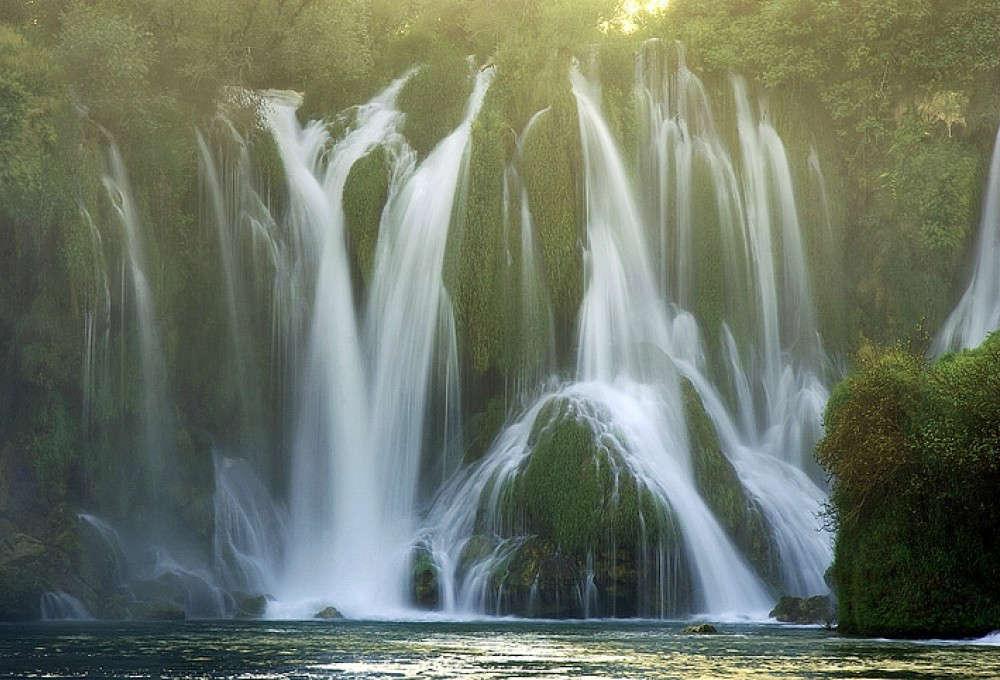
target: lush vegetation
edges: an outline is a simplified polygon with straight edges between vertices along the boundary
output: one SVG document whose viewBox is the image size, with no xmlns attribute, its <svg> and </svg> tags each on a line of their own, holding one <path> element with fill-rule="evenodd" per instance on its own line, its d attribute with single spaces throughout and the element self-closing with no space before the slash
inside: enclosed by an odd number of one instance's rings
<svg viewBox="0 0 1000 680">
<path fill-rule="evenodd" d="M 863 634 L 918 636 L 982 634 L 994 629 L 1000 617 L 1000 545 L 996 491 L 1000 482 L 1000 334 L 994 334 L 978 349 L 948 356 L 932 364 L 899 348 L 879 351 L 866 347 L 859 353 L 856 372 L 835 389 L 826 417 L 826 436 L 818 448 L 819 460 L 834 477 L 831 511 L 838 530 L 832 578 L 839 599 L 839 620 L 842 630 Z"/>
<path fill-rule="evenodd" d="M 685 43 L 688 61 L 726 108 L 729 72 L 743 74 L 766 100 L 803 178 L 809 147 L 819 150 L 830 187 L 837 247 L 832 251 L 807 232 L 826 346 L 843 355 L 904 338 L 916 354 L 958 296 L 977 219 L 986 158 L 1000 114 L 1000 4 L 971 0 L 673 0 L 663 12 L 625 17 L 617 0 L 49 0 L 0 2 L 0 422 L 0 546 L 19 546 L 0 555 L 0 579 L 11 602 L 0 602 L 0 616 L 24 615 L 22 594 L 61 584 L 51 567 L 75 561 L 74 512 L 84 506 L 115 516 L 142 515 L 144 499 L 128 472 L 141 425 L 136 332 L 118 288 L 123 240 L 100 182 L 108 143 L 115 140 L 126 158 L 148 239 L 151 285 L 162 327 L 173 407 L 171 434 L 185 473 L 167 492 L 184 522 L 204 537 L 210 532 L 211 449 L 234 445 L 260 453 L 276 491 L 283 489 L 287 386 L 273 378 L 278 359 L 258 351 L 247 368 L 248 381 L 261 386 L 246 407 L 228 352 L 216 235 L 204 218 L 194 128 L 218 143 L 217 111 L 243 89 L 288 88 L 305 93 L 302 116 L 327 117 L 366 98 L 414 65 L 426 64 L 401 93 L 406 137 L 424 156 L 459 120 L 468 88 L 466 55 L 498 65 L 498 75 L 473 133 L 466 209 L 449 245 L 446 279 L 456 306 L 470 459 L 484 449 L 505 418 L 505 382 L 517 369 L 520 334 L 505 286 L 500 187 L 517 136 L 535 111 L 551 107 L 535 128 L 521 162 L 555 319 L 558 362 L 570 364 L 583 279 L 578 129 L 565 69 L 571 56 L 595 55 L 602 72 L 606 113 L 627 154 L 634 152 L 633 57 L 641 42 L 652 37 Z M 996 557 L 988 492 L 998 421 L 988 367 L 996 357 L 996 340 L 979 352 L 952 357 L 931 368 L 903 351 L 859 353 L 858 372 L 834 396 L 821 458 L 835 477 L 834 511 L 841 533 L 834 576 L 843 598 L 841 618 L 846 629 L 907 633 L 976 631 L 997 620 L 989 570 Z M 754 508 L 730 482 L 733 474 L 695 413 L 699 479 L 713 508 L 766 574 L 770 548 L 761 538 Z M 344 199 L 357 282 L 368 283 L 387 178 L 381 149 L 354 167 Z M 113 387 L 93 396 L 81 393 L 83 329 L 103 290 L 101 258 L 110 274 Z M 725 305 L 710 246 L 699 242 L 699 313 L 713 323 Z M 268 141 L 251 116 L 233 118 L 255 146 L 260 172 L 280 207 L 283 187 Z M 550 539 L 572 551 L 592 539 L 564 520 L 567 512 L 536 509 L 535 520 L 553 522 Z M 567 464 L 590 450 L 572 440 L 534 465 Z M 267 347 L 269 312 L 264 304 L 248 326 L 259 347 Z M 527 470 L 526 501 L 547 495 L 545 470 Z M 90 222 L 99 226 L 103 244 L 96 247 Z M 568 425 L 558 437 L 582 437 Z M 580 499 L 554 497 L 555 508 Z"/>
</svg>

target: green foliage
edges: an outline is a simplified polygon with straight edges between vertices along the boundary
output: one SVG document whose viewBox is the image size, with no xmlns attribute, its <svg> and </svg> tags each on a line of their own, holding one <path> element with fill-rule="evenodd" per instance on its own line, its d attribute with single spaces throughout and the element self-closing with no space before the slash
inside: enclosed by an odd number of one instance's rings
<svg viewBox="0 0 1000 680">
<path fill-rule="evenodd" d="M 1000 617 L 1000 549 L 995 530 L 999 520 L 994 495 L 1000 480 L 1000 334 L 994 334 L 979 349 L 943 358 L 929 367 L 900 350 L 862 352 L 857 371 L 837 388 L 826 412 L 826 436 L 817 450 L 820 461 L 833 476 L 832 512 L 839 531 L 832 574 L 838 597 L 840 627 L 852 633 L 907 636 L 974 635 L 994 629 Z"/>
<path fill-rule="evenodd" d="M 140 28 L 127 18 L 102 5 L 73 4 L 64 15 L 57 53 L 61 66 L 75 96 L 93 119 L 104 124 L 120 121 L 127 125 L 131 119 L 144 117 L 150 91 L 148 78 L 155 55 L 149 36 L 141 32 Z"/>
</svg>

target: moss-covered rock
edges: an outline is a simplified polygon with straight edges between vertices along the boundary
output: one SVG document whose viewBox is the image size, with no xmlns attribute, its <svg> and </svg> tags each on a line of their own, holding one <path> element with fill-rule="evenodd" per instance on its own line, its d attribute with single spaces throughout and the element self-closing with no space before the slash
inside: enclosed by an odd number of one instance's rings
<svg viewBox="0 0 1000 680">
<path fill-rule="evenodd" d="M 343 202 L 347 234 L 355 282 L 366 288 L 371 282 L 381 216 L 388 197 L 391 167 L 386 150 L 380 145 L 355 163 L 349 174 L 344 187 Z"/>
<path fill-rule="evenodd" d="M 343 616 L 339 610 L 332 606 L 327 606 L 315 613 L 313 619 L 329 620 L 342 619 Z"/>
<path fill-rule="evenodd" d="M 556 396 L 540 409 L 527 442 L 531 451 L 501 494 L 502 535 L 492 540 L 485 530 L 469 541 L 462 562 L 469 565 L 491 561 L 493 605 L 504 612 L 533 616 L 573 617 L 603 615 L 624 616 L 661 613 L 654 604 L 663 602 L 670 612 L 682 611 L 689 604 L 687 567 L 671 512 L 643 484 L 629 466 L 610 429 L 604 428 L 609 418 L 597 404 Z M 670 563 L 672 576 L 660 581 L 658 569 Z"/>
<path fill-rule="evenodd" d="M 682 386 L 689 432 L 695 481 L 703 498 L 719 522 L 761 576 L 774 586 L 780 585 L 780 579 L 778 554 L 760 506 L 744 489 L 733 466 L 722 450 L 717 433 L 694 387 L 686 379 Z"/>
<path fill-rule="evenodd" d="M 411 559 L 411 581 L 413 589 L 412 598 L 415 605 L 425 609 L 437 609 L 440 605 L 440 592 L 438 578 L 438 569 L 430 552 L 425 547 L 417 547 Z"/>
<path fill-rule="evenodd" d="M 236 607 L 235 618 L 242 619 L 258 619 L 263 617 L 267 609 L 268 599 L 266 595 L 249 595 L 244 594 L 236 596 Z"/>
<path fill-rule="evenodd" d="M 697 624 L 685 627 L 682 631 L 683 634 L 704 635 L 718 634 L 718 630 L 714 625 L 706 623 L 701 624 Z"/>
<path fill-rule="evenodd" d="M 457 54 L 442 54 L 438 55 L 411 77 L 402 90 L 398 98 L 399 109 L 406 114 L 403 132 L 412 147 L 423 157 L 461 122 L 468 95 L 471 90 L 470 67 L 464 58 Z"/>
<path fill-rule="evenodd" d="M 781 622 L 800 624 L 820 624 L 831 625 L 835 617 L 835 613 L 833 601 L 829 596 L 820 595 L 806 598 L 802 598 L 786 596 L 781 597 L 769 616 Z"/>
</svg>

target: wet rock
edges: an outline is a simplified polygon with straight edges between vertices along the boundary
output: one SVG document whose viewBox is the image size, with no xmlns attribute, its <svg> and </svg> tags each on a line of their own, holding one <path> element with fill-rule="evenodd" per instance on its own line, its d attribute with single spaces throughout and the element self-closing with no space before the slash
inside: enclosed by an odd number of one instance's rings
<svg viewBox="0 0 1000 680">
<path fill-rule="evenodd" d="M 313 618 L 327 620 L 343 619 L 343 617 L 339 610 L 332 606 L 327 606 L 316 613 Z"/>
<path fill-rule="evenodd" d="M 685 627 L 682 632 L 685 634 L 704 635 L 717 634 L 718 632 L 716 627 L 707 623 L 697 624 Z"/>
<path fill-rule="evenodd" d="M 821 595 L 805 598 L 783 596 L 769 615 L 780 622 L 800 624 L 831 624 L 835 618 L 835 613 L 833 603 L 830 597 Z"/>
<path fill-rule="evenodd" d="M 244 619 L 258 619 L 262 617 L 266 611 L 268 599 L 265 595 L 247 595 L 242 597 L 237 597 L 237 610 L 235 614 L 235 618 Z"/>
<path fill-rule="evenodd" d="M 440 593 L 437 567 L 429 551 L 421 547 L 415 551 L 412 560 L 411 571 L 413 590 L 412 595 L 415 606 L 426 609 L 437 609 L 440 605 Z"/>
</svg>

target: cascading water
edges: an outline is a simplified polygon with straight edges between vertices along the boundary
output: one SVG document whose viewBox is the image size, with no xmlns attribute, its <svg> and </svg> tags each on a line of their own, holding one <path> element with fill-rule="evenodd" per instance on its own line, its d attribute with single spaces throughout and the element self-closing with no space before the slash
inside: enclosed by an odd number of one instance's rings
<svg viewBox="0 0 1000 680">
<path fill-rule="evenodd" d="M 754 121 L 742 81 L 734 80 L 741 159 L 735 163 L 717 131 L 704 86 L 680 61 L 676 74 L 669 74 L 658 45 L 647 45 L 637 63 L 637 92 L 642 126 L 638 179 L 648 200 L 642 210 L 633 198 L 633 187 L 601 112 L 599 87 L 576 68 L 571 73 L 583 147 L 588 247 L 585 256 L 587 286 L 581 310 L 576 381 L 542 397 L 502 433 L 482 462 L 447 485 L 429 516 L 423 540 L 438 568 L 445 611 L 503 611 L 516 554 L 533 540 L 524 519 L 511 518 L 510 498 L 529 473 L 544 439 L 560 421 L 550 418 L 554 404 L 591 432 L 598 452 L 590 464 L 596 469 L 610 466 L 614 504 L 624 501 L 629 484 L 653 497 L 668 515 L 672 533 L 647 510 L 640 510 L 636 614 L 662 616 L 693 611 L 762 613 L 773 596 L 735 546 L 706 503 L 696 473 L 691 428 L 683 383 L 690 384 L 749 500 L 763 518 L 780 567 L 771 582 L 773 589 L 800 595 L 828 592 L 822 576 L 832 557 L 830 536 L 823 532 L 819 516 L 826 495 L 805 471 L 827 395 L 821 376 L 825 361 L 816 328 L 789 164 L 780 138 L 767 120 Z M 706 351 L 695 317 L 683 307 L 698 308 L 700 281 L 694 245 L 706 220 L 692 194 L 705 184 L 711 192 L 727 293 L 735 296 L 727 309 L 741 329 L 742 346 L 722 316 L 719 358 Z M 578 615 L 615 614 L 615 582 L 595 578 L 594 548 L 609 552 L 598 543 L 578 562 Z M 521 613 L 534 613 L 539 601 L 539 579 L 552 578 L 538 566 Z M 694 592 L 689 602 L 677 595 L 684 583 Z M 710 376 L 720 369 L 727 379 L 719 388 Z M 611 534 L 611 554 L 622 538 Z"/>
<path fill-rule="evenodd" d="M 514 157 L 505 170 L 503 181 L 503 205 L 505 252 L 507 258 L 508 288 L 514 296 L 519 334 L 517 357 L 520 369 L 515 379 L 514 391 L 518 402 L 524 397 L 537 391 L 555 368 L 555 345 L 553 312 L 544 281 L 540 257 L 537 251 L 535 230 L 526 188 L 520 174 L 525 145 L 534 127 L 551 109 L 546 108 L 534 113 L 516 140 Z M 515 241 L 517 257 L 513 256 L 510 241 Z"/>
<path fill-rule="evenodd" d="M 998 130 L 991 161 L 978 237 L 978 244 L 973 274 L 967 289 L 935 339 L 932 350 L 936 356 L 951 351 L 975 347 L 982 343 L 990 333 L 1000 328 L 1000 130 Z"/>
<path fill-rule="evenodd" d="M 170 473 L 172 441 L 171 410 L 169 405 L 166 368 L 152 291 L 148 282 L 146 256 L 139 216 L 123 159 L 116 145 L 112 144 L 109 153 L 110 172 L 102 178 L 113 208 L 122 226 L 125 238 L 125 248 L 139 340 L 139 349 L 142 378 L 142 404 L 141 413 L 143 432 L 139 447 L 141 456 L 145 462 L 143 469 L 147 491 L 155 498 Z"/>
<path fill-rule="evenodd" d="M 641 51 L 637 81 L 643 128 L 652 137 L 639 143 L 653 159 L 640 166 L 656 170 L 672 167 L 674 173 L 694 173 L 695 162 L 684 167 L 670 166 L 673 146 L 693 146 L 690 156 L 708 168 L 706 178 L 713 194 L 725 280 L 713 282 L 729 301 L 722 316 L 719 363 L 728 379 L 717 388 L 698 362 L 680 361 L 680 368 L 699 393 L 741 481 L 764 511 L 781 556 L 783 589 L 796 594 L 827 592 L 823 574 L 832 557 L 829 535 L 823 532 L 819 517 L 826 494 L 807 473 L 817 474 L 810 452 L 820 436 L 822 414 L 829 393 L 823 380 L 827 362 L 818 335 L 790 166 L 782 141 L 766 117 L 755 121 L 743 81 L 733 78 L 741 162 L 733 160 L 716 128 L 704 85 L 685 65 L 683 49 L 678 48 L 676 73 L 672 75 L 661 44 L 651 40 Z M 670 204 L 669 187 L 660 173 L 641 181 L 653 187 L 653 205 Z M 679 243 L 667 212 L 656 221 L 668 242 Z M 677 182 L 675 191 L 690 190 L 696 183 L 690 179 Z M 693 357 L 709 353 L 696 348 Z M 713 285 L 702 276 L 703 285 Z"/>
<path fill-rule="evenodd" d="M 237 606 L 231 593 L 273 593 L 271 616 L 309 616 L 330 603 L 349 616 L 393 616 L 407 613 L 414 546 L 426 550 L 435 566 L 441 606 L 447 612 L 666 616 L 696 612 L 761 614 L 779 591 L 803 596 L 826 592 L 823 573 L 831 558 L 830 536 L 821 531 L 818 513 L 825 498 L 808 462 L 826 399 L 824 354 L 817 331 L 791 171 L 785 148 L 766 117 L 756 117 L 742 82 L 734 79 L 738 159 L 718 132 L 706 88 L 680 59 L 672 72 L 658 43 L 648 43 L 638 58 L 636 86 L 640 126 L 638 166 L 631 174 L 604 119 L 598 82 L 573 67 L 570 82 L 578 111 L 587 242 L 574 381 L 554 388 L 553 316 L 520 163 L 542 109 L 528 121 L 503 177 L 504 232 L 511 299 L 523 360 L 515 385 L 521 415 L 505 428 L 482 461 L 456 473 L 462 453 L 458 341 L 452 304 L 442 276 L 450 227 L 463 206 L 473 124 L 493 78 L 492 68 L 477 72 L 462 122 L 420 162 L 400 134 L 404 117 L 394 103 L 408 76 L 341 118 L 347 128 L 336 140 L 323 122 L 300 125 L 295 115 L 300 99 L 289 93 L 265 93 L 261 117 L 276 143 L 287 183 L 287 211 L 276 219 L 252 182 L 249 144 L 229 125 L 240 156 L 229 166 L 198 136 L 201 167 L 221 252 L 223 289 L 237 385 L 244 383 L 246 308 L 262 294 L 244 287 L 271 285 L 272 369 L 293 386 L 292 458 L 287 516 L 247 462 L 216 455 L 212 560 L 176 559 L 161 546 L 122 567 L 132 584 L 178 583 L 189 615 L 231 614 Z M 571 557 L 543 558 L 523 501 L 541 449 L 568 431 L 583 437 L 582 479 L 592 472 L 609 483 L 593 539 Z M 352 282 L 343 194 L 350 172 L 359 160 L 381 146 L 391 167 L 370 285 L 363 303 Z M 125 229 L 129 273 L 141 332 L 144 385 L 161 387 L 144 405 L 144 414 L 167 413 L 165 373 L 146 357 L 160 357 L 136 211 L 116 150 L 106 185 Z M 746 536 L 736 537 L 732 517 L 723 521 L 704 479 L 705 433 L 694 421 L 704 416 L 720 451 L 715 465 L 732 471 L 741 514 L 764 527 L 759 554 L 749 557 Z M 721 262 L 714 284 L 701 268 L 706 246 Z M 442 487 L 421 528 L 421 491 Z M 724 291 L 719 309 L 705 313 L 705 285 Z M 718 350 L 704 342 L 700 326 L 719 333 Z M 263 253 L 264 264 L 248 273 L 244 259 Z"/>
<path fill-rule="evenodd" d="M 379 486 L 374 498 L 377 502 L 374 530 L 382 544 L 374 558 L 393 571 L 378 583 L 389 603 L 400 607 L 407 599 L 409 553 L 416 527 L 416 502 L 435 341 L 441 321 L 454 333 L 451 303 L 443 284 L 442 271 L 449 229 L 467 171 L 472 127 L 494 75 L 492 67 L 477 73 L 462 123 L 427 155 L 386 206 L 380 226 L 376 255 L 374 283 L 368 307 L 368 330 L 372 356 L 372 428 Z"/>
<path fill-rule="evenodd" d="M 358 111 L 346 135 L 331 146 L 326 128 L 317 122 L 301 128 L 295 118 L 296 102 L 271 99 L 268 120 L 282 158 L 289 187 L 291 240 L 300 245 L 305 272 L 315 271 L 315 282 L 305 282 L 312 293 L 312 318 L 298 406 L 286 566 L 278 594 L 289 612 L 331 603 L 355 617 L 405 608 L 408 563 L 428 404 L 435 364 L 443 366 L 446 446 L 453 446 L 460 431 L 457 346 L 452 309 L 441 276 L 448 229 L 465 172 L 472 125 L 493 75 L 491 68 L 478 73 L 463 122 L 417 166 L 413 153 L 398 134 L 403 117 L 393 103 L 409 76 L 402 77 Z M 378 145 L 391 148 L 395 163 L 389 195 L 379 229 L 374 271 L 363 332 L 359 327 L 349 272 L 342 200 L 344 187 L 353 164 Z M 442 474 L 450 473 L 456 456 L 443 455 Z"/>
<path fill-rule="evenodd" d="M 41 594 L 40 603 L 41 620 L 46 621 L 75 620 L 89 620 L 94 618 L 80 600 L 62 591 L 52 591 Z"/>
<path fill-rule="evenodd" d="M 303 287 L 311 292 L 311 301 L 302 300 L 312 311 L 297 406 L 298 418 L 294 442 L 286 568 L 280 595 L 287 599 L 330 598 L 347 608 L 348 594 L 358 595 L 357 607 L 373 595 L 371 589 L 353 589 L 353 574 L 376 574 L 385 560 L 380 560 L 377 534 L 369 524 L 378 512 L 378 485 L 370 439 L 368 391 L 347 258 L 342 195 L 349 172 L 356 161 L 395 134 L 403 118 L 393 104 L 406 79 L 399 79 L 371 102 L 358 109 L 354 125 L 346 135 L 329 149 L 330 138 L 326 127 L 317 121 L 301 128 L 295 114 L 298 103 L 296 98 L 272 96 L 267 106 L 267 119 L 284 165 L 289 194 L 288 229 L 302 275 L 315 278 Z"/>
</svg>

